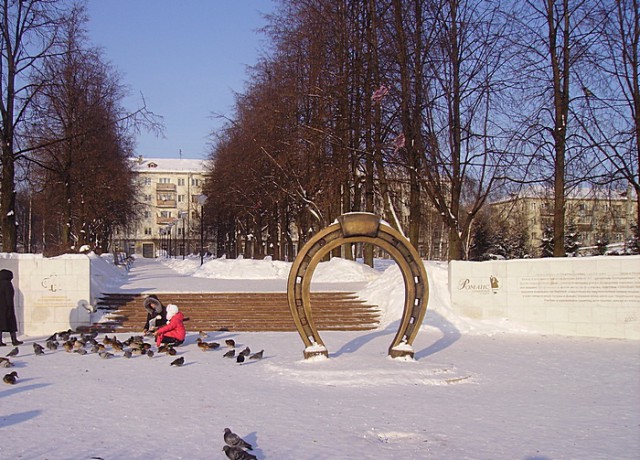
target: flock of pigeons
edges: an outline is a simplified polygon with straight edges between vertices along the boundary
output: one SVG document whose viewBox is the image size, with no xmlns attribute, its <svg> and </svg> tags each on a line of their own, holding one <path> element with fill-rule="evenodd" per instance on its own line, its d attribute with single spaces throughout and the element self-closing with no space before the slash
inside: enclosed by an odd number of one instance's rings
<svg viewBox="0 0 640 460">
<path fill-rule="evenodd" d="M 86 334 L 74 335 L 72 330 L 55 333 L 47 339 L 44 347 L 35 341 L 32 345 L 35 356 L 41 356 L 46 354 L 46 349 L 54 351 L 62 347 L 66 352 L 83 355 L 90 354 L 97 354 L 100 358 L 107 359 L 112 357 L 121 352 L 124 358 L 130 358 L 134 355 L 145 355 L 151 358 L 157 353 L 165 353 L 172 356 L 178 354 L 172 344 L 162 344 L 154 353 L 152 344 L 144 341 L 144 336 L 139 335 L 133 336 L 123 341 L 118 340 L 116 336 L 110 337 L 106 334 L 100 343 L 97 339 L 98 333 L 94 332 Z M 264 349 L 253 354 L 248 346 L 236 353 L 236 342 L 232 339 L 226 339 L 224 344 L 229 350 L 222 356 L 226 358 L 235 359 L 237 363 L 242 364 L 247 359 L 259 360 L 263 358 Z M 200 331 L 196 341 L 199 348 L 203 351 L 214 350 L 220 348 L 220 344 L 216 342 L 207 342 L 203 339 L 209 336 L 206 332 Z M 0 368 L 7 368 L 15 366 L 11 359 L 19 354 L 20 349 L 16 346 L 4 357 L 0 357 Z M 18 373 L 14 371 L 4 376 L 3 381 L 8 384 L 16 384 Z M 185 363 L 184 355 L 172 361 L 169 365 L 180 367 Z"/>
<path fill-rule="evenodd" d="M 252 353 L 250 348 L 247 346 L 236 354 L 236 342 L 232 339 L 226 339 L 225 342 L 226 347 L 230 348 L 227 352 L 223 354 L 223 358 L 235 359 L 237 363 L 241 364 L 247 359 L 254 359 L 258 360 L 263 358 L 264 350 L 254 353 Z M 220 344 L 216 342 L 206 342 L 199 338 L 196 341 L 198 346 L 203 352 L 212 349 L 216 349 L 220 347 Z M 206 333 L 201 332 L 201 335 Z"/>
<path fill-rule="evenodd" d="M 101 342 L 97 340 L 98 332 L 75 335 L 74 331 L 68 330 L 55 333 L 46 339 L 45 347 L 36 342 L 32 343 L 35 356 L 42 356 L 49 352 L 63 348 L 66 352 L 83 355 L 90 354 L 96 354 L 103 359 L 108 359 L 121 352 L 123 358 L 130 358 L 135 355 L 145 355 L 151 358 L 157 353 L 164 353 L 174 357 L 177 353 L 173 345 L 163 343 L 154 353 L 152 344 L 145 342 L 144 337 L 140 335 L 132 336 L 123 341 L 118 340 L 115 335 L 111 337 L 105 334 Z M 226 444 L 223 449 L 227 457 L 232 460 L 254 460 L 258 457 L 246 451 L 254 449 L 251 445 L 229 429 L 225 427 L 224 434 L 224 440 Z M 223 358 L 234 359 L 241 365 L 246 359 L 257 360 L 263 359 L 264 349 L 253 354 L 248 346 L 237 352 L 236 343 L 233 339 L 226 339 L 224 345 L 228 350 L 223 354 Z M 209 335 L 201 330 L 196 342 L 201 351 L 215 350 L 221 347 L 221 343 L 204 341 Z M 18 346 L 7 353 L 6 357 L 0 357 L 0 368 L 9 368 L 15 366 L 11 359 L 19 355 L 20 351 Z M 15 385 L 19 376 L 15 370 L 3 376 L 3 380 L 6 384 Z M 185 357 L 181 356 L 171 361 L 170 366 L 179 367 L 185 364 Z"/>
</svg>

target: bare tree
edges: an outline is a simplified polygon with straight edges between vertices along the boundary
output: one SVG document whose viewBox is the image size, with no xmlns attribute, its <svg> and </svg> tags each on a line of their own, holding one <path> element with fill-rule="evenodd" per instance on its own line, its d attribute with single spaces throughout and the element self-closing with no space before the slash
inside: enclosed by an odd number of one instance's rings
<svg viewBox="0 0 640 460">
<path fill-rule="evenodd" d="M 512 117 L 520 122 L 516 130 L 522 158 L 530 159 L 521 178 L 524 182 L 540 181 L 552 187 L 554 195 L 553 228 L 554 257 L 565 256 L 564 240 L 565 224 L 565 197 L 570 190 L 585 181 L 587 171 L 592 165 L 589 155 L 577 139 L 574 113 L 576 108 L 574 81 L 580 81 L 589 70 L 583 66 L 588 60 L 595 36 L 592 22 L 587 20 L 594 12 L 594 3 L 587 1 L 557 0 L 546 0 L 542 2 L 530 1 L 516 5 L 509 16 L 515 25 L 513 39 L 517 52 L 511 62 L 513 70 L 519 77 L 521 83 L 512 89 L 517 109 Z"/>
<path fill-rule="evenodd" d="M 37 166 L 35 175 L 39 178 L 40 196 L 46 203 L 47 229 L 58 236 L 53 247 L 49 246 L 49 253 L 72 251 L 89 242 L 100 245 L 104 249 L 115 227 L 123 227 L 134 214 L 132 181 L 127 158 L 131 150 L 131 136 L 118 120 L 123 119 L 124 111 L 119 104 L 125 93 L 118 77 L 108 65 L 104 64 L 99 51 L 86 46 L 84 9 L 78 6 L 71 11 L 68 21 L 62 26 L 60 37 L 64 47 L 59 55 L 47 57 L 40 69 L 40 75 L 32 80 L 41 88 L 34 96 L 31 110 L 32 122 L 27 136 L 33 149 L 26 158 Z"/>
<path fill-rule="evenodd" d="M 506 57 L 505 48 L 506 24 L 500 17 L 494 4 L 486 2 L 444 0 L 440 2 L 430 2 L 424 13 L 430 20 L 423 28 L 436 31 L 425 48 L 425 67 L 423 79 L 420 84 L 424 89 L 425 99 L 421 115 L 424 128 L 421 136 L 406 141 L 416 143 L 423 153 L 422 170 L 425 192 L 442 217 L 449 233 L 449 260 L 465 258 L 472 223 L 476 215 L 485 204 L 499 177 L 504 176 L 504 170 L 509 164 L 502 142 L 502 129 L 498 120 L 503 117 L 496 102 L 506 87 L 503 68 Z"/>
<path fill-rule="evenodd" d="M 41 88 L 30 81 L 30 75 L 37 71 L 43 60 L 52 53 L 57 52 L 58 36 L 57 32 L 66 12 L 60 8 L 60 2 L 49 0 L 0 0 L 0 15 L 0 112 L 2 119 L 0 130 L 2 173 L 0 188 L 0 209 L 3 252 L 16 252 L 17 240 L 15 201 L 15 186 L 16 162 L 21 159 L 23 146 L 19 143 L 19 132 L 21 127 L 27 120 L 34 97 Z"/>
<path fill-rule="evenodd" d="M 632 198 L 631 188 L 635 193 L 637 214 L 636 223 L 640 222 L 640 17 L 640 3 L 636 0 L 598 0 L 596 13 L 590 17 L 594 28 L 597 32 L 589 65 L 594 70 L 580 80 L 580 94 L 575 98 L 579 109 L 576 115 L 581 131 L 584 147 L 594 153 L 598 167 L 594 169 L 600 174 L 592 174 L 590 178 L 597 186 L 612 184 L 619 189 L 623 188 L 629 202 Z"/>
<path fill-rule="evenodd" d="M 291 2 L 286 15 L 279 16 L 270 29 L 276 51 L 253 69 L 251 84 L 245 95 L 238 98 L 236 116 L 229 129 L 230 135 L 213 150 L 214 164 L 212 175 L 213 181 L 228 181 L 230 169 L 218 167 L 228 163 L 226 157 L 242 150 L 243 155 L 251 154 L 248 174 L 261 186 L 257 197 L 248 197 L 253 203 L 246 202 L 245 207 L 257 206 L 250 220 L 260 219 L 263 223 L 258 233 L 273 239 L 276 232 L 282 236 L 266 245 L 278 247 L 289 243 L 288 222 L 295 220 L 300 244 L 313 232 L 327 225 L 339 214 L 359 208 L 356 198 L 362 177 L 360 140 L 363 129 L 351 121 L 361 114 L 362 88 L 352 93 L 353 81 L 359 79 L 353 63 L 354 56 L 349 52 L 355 30 L 364 31 L 347 20 L 360 11 L 355 1 L 335 2 L 312 1 L 308 2 Z M 239 203 L 234 212 L 239 217 L 244 215 Z"/>
</svg>

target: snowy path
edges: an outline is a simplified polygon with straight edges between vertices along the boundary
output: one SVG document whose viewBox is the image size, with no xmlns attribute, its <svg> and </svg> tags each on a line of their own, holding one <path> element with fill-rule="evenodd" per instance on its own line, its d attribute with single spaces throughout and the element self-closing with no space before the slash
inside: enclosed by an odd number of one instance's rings
<svg viewBox="0 0 640 460">
<path fill-rule="evenodd" d="M 155 259 L 136 258 L 128 274 L 127 278 L 119 282 L 115 279 L 109 286 L 110 290 L 131 293 L 196 292 L 286 292 L 287 279 L 220 279 L 194 276 L 182 274 Z M 343 291 L 358 291 L 365 283 L 313 283 L 312 285 L 313 290 L 326 291 L 336 290 Z"/>
</svg>

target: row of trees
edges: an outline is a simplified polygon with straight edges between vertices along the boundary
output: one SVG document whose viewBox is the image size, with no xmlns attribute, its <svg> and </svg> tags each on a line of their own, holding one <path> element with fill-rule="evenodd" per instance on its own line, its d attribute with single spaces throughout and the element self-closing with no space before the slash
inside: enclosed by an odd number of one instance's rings
<svg viewBox="0 0 640 460">
<path fill-rule="evenodd" d="M 238 237 L 251 242 L 256 255 L 267 252 L 283 258 L 293 253 L 290 225 L 300 230 L 299 243 L 346 211 L 380 212 L 391 225 L 404 232 L 417 248 L 426 235 L 421 233 L 436 212 L 448 235 L 448 259 L 468 258 L 477 218 L 490 199 L 520 186 L 542 183 L 554 190 L 553 255 L 564 256 L 565 198 L 572 188 L 585 184 L 633 189 L 639 197 L 640 92 L 639 75 L 640 19 L 638 0 L 531 0 L 519 2 L 491 0 L 284 0 L 266 30 L 271 45 L 266 56 L 253 68 L 245 91 L 237 96 L 236 113 L 217 138 L 211 154 L 213 166 L 208 184 L 208 214 L 221 239 L 233 248 Z"/>
<path fill-rule="evenodd" d="M 105 61 L 98 49 L 89 46 L 84 27 L 87 21 L 84 4 L 57 0 L 0 0 L 1 18 L 0 25 L 1 125 L 0 138 L 2 143 L 0 204 L 2 247 L 3 252 L 15 252 L 20 246 L 23 251 L 56 254 L 77 250 L 86 243 L 99 250 L 106 250 L 114 230 L 135 218 L 134 187 L 127 158 L 132 152 L 132 136 L 143 121 L 151 121 L 144 107 L 134 113 L 125 113 L 121 103 L 126 93 L 118 75 Z"/>
</svg>

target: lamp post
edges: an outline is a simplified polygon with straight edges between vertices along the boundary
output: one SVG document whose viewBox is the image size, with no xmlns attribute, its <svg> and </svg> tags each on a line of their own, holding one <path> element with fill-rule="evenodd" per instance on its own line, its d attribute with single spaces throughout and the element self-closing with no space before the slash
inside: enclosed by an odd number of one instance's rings
<svg viewBox="0 0 640 460">
<path fill-rule="evenodd" d="M 177 219 L 171 223 L 171 229 L 176 228 L 176 232 L 173 236 L 172 251 L 172 258 L 175 258 L 177 253 L 178 240 L 177 229 Z"/>
<path fill-rule="evenodd" d="M 160 249 L 159 254 L 163 254 L 162 253 L 164 249 L 164 240 L 165 230 L 164 228 L 160 228 L 159 232 L 160 234 Z"/>
<path fill-rule="evenodd" d="M 198 203 L 200 206 L 200 251 L 201 265 L 203 265 L 204 253 L 204 205 L 207 199 L 207 195 L 201 194 L 197 198 Z"/>
<path fill-rule="evenodd" d="M 185 218 L 186 218 L 188 214 L 186 211 L 182 211 L 178 214 L 182 220 L 182 249 L 183 261 L 185 258 L 186 253 L 185 232 Z"/>
<path fill-rule="evenodd" d="M 174 251 L 173 242 L 173 237 L 172 230 L 173 226 L 171 223 L 168 227 L 169 233 L 169 253 L 168 255 L 171 259 Z"/>
</svg>

